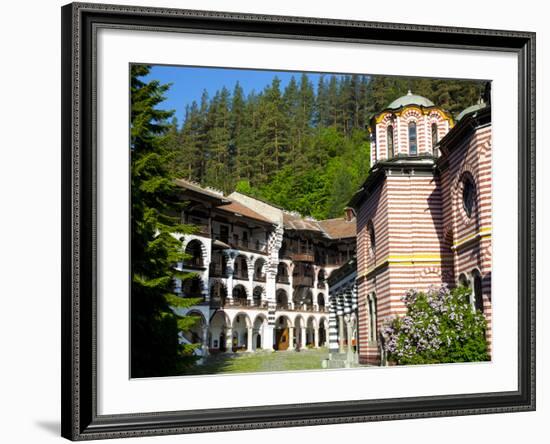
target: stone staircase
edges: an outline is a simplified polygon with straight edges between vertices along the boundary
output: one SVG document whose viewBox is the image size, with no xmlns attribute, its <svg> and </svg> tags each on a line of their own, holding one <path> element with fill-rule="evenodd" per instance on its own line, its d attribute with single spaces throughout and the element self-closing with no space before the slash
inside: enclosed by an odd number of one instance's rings
<svg viewBox="0 0 550 444">
<path fill-rule="evenodd" d="M 339 352 L 335 353 L 329 353 L 329 359 L 325 359 L 322 364 L 323 368 L 331 369 L 346 368 L 352 368 L 359 367 L 357 354 L 354 354 L 352 362 L 348 362 L 348 354 L 344 352 Z"/>
</svg>

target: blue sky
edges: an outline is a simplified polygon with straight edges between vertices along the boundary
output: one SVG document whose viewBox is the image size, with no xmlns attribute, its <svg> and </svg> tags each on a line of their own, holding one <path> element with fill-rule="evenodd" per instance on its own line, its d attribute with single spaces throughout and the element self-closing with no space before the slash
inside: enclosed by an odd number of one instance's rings
<svg viewBox="0 0 550 444">
<path fill-rule="evenodd" d="M 276 75 L 281 81 L 281 90 L 287 85 L 293 74 L 298 81 L 302 72 L 292 72 L 218 68 L 189 67 L 153 65 L 149 75 L 144 80 L 156 79 L 163 83 L 172 83 L 171 87 L 166 94 L 167 99 L 159 107 L 163 109 L 174 110 L 180 126 L 183 121 L 186 105 L 190 105 L 194 99 L 199 104 L 204 88 L 208 91 L 209 97 L 213 97 L 216 91 L 226 86 L 231 94 L 238 80 L 244 91 L 245 96 L 254 90 L 258 92 L 271 83 Z M 310 80 L 316 88 L 320 74 L 307 73 Z"/>
</svg>

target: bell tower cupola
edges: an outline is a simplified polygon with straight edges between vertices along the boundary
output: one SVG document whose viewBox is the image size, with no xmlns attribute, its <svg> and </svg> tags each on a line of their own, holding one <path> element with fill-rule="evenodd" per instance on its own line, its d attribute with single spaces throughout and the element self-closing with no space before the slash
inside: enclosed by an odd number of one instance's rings
<svg viewBox="0 0 550 444">
<path fill-rule="evenodd" d="M 438 157 L 437 144 L 447 133 L 454 124 L 452 116 L 427 98 L 413 93 L 409 90 L 407 94 L 393 101 L 383 110 L 371 118 L 369 130 L 371 138 L 371 166 L 381 161 L 388 161 L 403 158 L 419 158 Z"/>
</svg>

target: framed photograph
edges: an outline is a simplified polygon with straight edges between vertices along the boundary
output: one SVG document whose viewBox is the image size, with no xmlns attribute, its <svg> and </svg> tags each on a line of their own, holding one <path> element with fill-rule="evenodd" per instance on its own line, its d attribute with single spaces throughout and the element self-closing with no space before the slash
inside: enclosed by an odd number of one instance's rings
<svg viewBox="0 0 550 444">
<path fill-rule="evenodd" d="M 78 440 L 535 410 L 535 33 L 108 5 L 73 3 L 62 7 L 62 436 Z"/>
</svg>

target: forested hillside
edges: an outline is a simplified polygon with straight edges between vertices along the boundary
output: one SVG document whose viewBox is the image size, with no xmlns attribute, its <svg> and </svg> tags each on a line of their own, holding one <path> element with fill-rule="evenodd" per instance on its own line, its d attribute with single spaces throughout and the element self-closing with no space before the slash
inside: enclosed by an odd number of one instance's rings
<svg viewBox="0 0 550 444">
<path fill-rule="evenodd" d="M 418 79 L 378 76 L 321 76 L 315 86 L 305 73 L 297 78 L 293 78 L 283 89 L 277 76 L 262 91 L 244 96 L 242 85 L 227 85 L 210 97 L 204 92 L 200 103 L 194 102 L 186 108 L 185 119 L 180 126 L 174 119 L 168 138 L 169 148 L 175 152 L 170 167 L 175 176 L 190 179 L 229 192 L 236 190 L 258 197 L 288 209 L 321 219 L 340 216 L 350 197 L 366 178 L 369 168 L 369 147 L 367 125 L 371 116 L 411 89 L 413 93 L 422 95 L 455 115 L 478 100 L 484 87 L 483 82 Z"/>
</svg>

